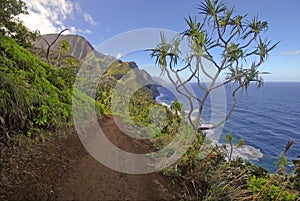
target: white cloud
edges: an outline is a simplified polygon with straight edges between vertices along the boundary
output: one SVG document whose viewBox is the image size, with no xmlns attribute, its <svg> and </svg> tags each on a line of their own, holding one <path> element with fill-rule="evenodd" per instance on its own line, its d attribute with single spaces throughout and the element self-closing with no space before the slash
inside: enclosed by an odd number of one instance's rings
<svg viewBox="0 0 300 201">
<path fill-rule="evenodd" d="M 46 16 L 42 16 L 41 14 L 33 12 L 30 12 L 30 15 L 23 15 L 20 17 L 23 21 L 26 27 L 27 27 L 32 30 L 38 30 L 42 33 L 40 34 L 53 33 L 59 32 L 59 29 L 56 23 L 51 22 Z"/>
<path fill-rule="evenodd" d="M 120 52 L 116 55 L 116 59 L 120 59 L 123 55 L 124 54 Z"/>
<path fill-rule="evenodd" d="M 282 54 L 287 55 L 300 55 L 300 50 L 294 50 L 296 51 L 285 52 Z"/>
<path fill-rule="evenodd" d="M 85 12 L 84 17 L 85 21 L 91 24 L 92 25 L 97 25 L 97 23 L 92 17 L 92 16 L 86 13 Z"/>
<path fill-rule="evenodd" d="M 93 25 L 97 24 L 95 20 L 87 13 L 83 14 L 82 8 L 80 6 L 78 2 L 73 2 L 70 0 L 23 0 L 26 4 L 28 9 L 29 15 L 20 15 L 20 18 L 29 29 L 34 30 L 39 30 L 42 34 L 53 33 L 57 33 L 66 28 L 70 29 L 66 33 L 89 34 L 92 32 L 87 29 L 81 29 L 73 27 L 67 26 L 65 21 L 68 19 L 73 19 L 74 13 L 78 13 L 88 22 Z"/>
<path fill-rule="evenodd" d="M 91 31 L 88 29 L 82 30 L 84 29 L 78 29 L 72 26 L 72 28 L 71 26 L 67 32 L 69 34 L 91 34 Z"/>
<path fill-rule="evenodd" d="M 65 28 L 64 25 L 64 21 L 68 18 L 73 16 L 74 7 L 72 3 L 68 0 L 54 0 L 56 1 L 48 0 L 24 0 L 28 8 L 29 15 L 21 15 L 20 18 L 29 29 L 34 30 L 40 30 L 41 34 L 51 33 L 55 33 L 60 31 Z"/>
</svg>

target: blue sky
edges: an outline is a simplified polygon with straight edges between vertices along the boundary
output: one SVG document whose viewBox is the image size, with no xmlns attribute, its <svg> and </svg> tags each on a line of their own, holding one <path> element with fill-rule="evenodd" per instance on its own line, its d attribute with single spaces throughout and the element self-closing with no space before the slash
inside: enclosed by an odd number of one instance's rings
<svg viewBox="0 0 300 201">
<path fill-rule="evenodd" d="M 30 15 L 21 17 L 26 25 L 32 29 L 39 29 L 43 34 L 57 32 L 64 28 L 68 28 L 70 33 L 74 33 L 82 35 L 91 42 L 94 47 L 119 34 L 136 29 L 151 28 L 167 29 L 179 32 L 184 31 L 187 27 L 185 23 L 184 18 L 190 15 L 197 16 L 197 6 L 202 1 L 188 0 L 154 0 L 150 1 L 142 0 L 111 0 L 107 1 L 99 0 L 24 0 L 28 5 Z M 223 1 L 230 7 L 235 6 L 236 13 L 241 14 L 247 14 L 251 17 L 258 14 L 261 19 L 269 22 L 269 29 L 265 35 L 274 42 L 281 41 L 277 48 L 271 52 L 268 61 L 261 66 L 261 71 L 267 71 L 273 73 L 264 77 L 266 81 L 300 81 L 300 28 L 298 20 L 300 17 L 299 9 L 300 5 L 300 0 L 289 0 L 285 1 L 275 0 L 253 0 L 249 1 L 241 0 L 227 0 Z"/>
</svg>

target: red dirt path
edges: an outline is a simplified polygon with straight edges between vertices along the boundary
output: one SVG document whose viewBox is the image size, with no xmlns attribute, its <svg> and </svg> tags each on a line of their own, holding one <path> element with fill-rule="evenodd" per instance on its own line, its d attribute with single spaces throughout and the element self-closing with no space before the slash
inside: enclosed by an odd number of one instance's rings
<svg viewBox="0 0 300 201">
<path fill-rule="evenodd" d="M 89 155 L 85 155 L 76 165 L 75 170 L 63 187 L 63 190 L 58 194 L 58 199 L 65 200 L 168 200 L 175 199 L 175 191 L 179 189 L 177 185 L 173 184 L 171 179 L 158 173 L 154 173 L 141 175 L 133 175 L 117 172 L 102 165 Z M 135 140 L 122 133 L 115 124 L 112 117 L 107 117 L 103 119 L 101 127 L 104 132 L 110 140 L 113 143 L 121 149 L 135 153 L 145 153 L 154 149 L 149 142 Z"/>
</svg>

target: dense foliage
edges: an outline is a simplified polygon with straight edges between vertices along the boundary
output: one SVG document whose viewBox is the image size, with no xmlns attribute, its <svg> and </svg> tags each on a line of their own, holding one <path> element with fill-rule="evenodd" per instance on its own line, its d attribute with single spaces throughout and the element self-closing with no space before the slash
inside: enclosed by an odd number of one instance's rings
<svg viewBox="0 0 300 201">
<path fill-rule="evenodd" d="M 57 68 L 50 65 L 33 55 L 30 51 L 22 47 L 13 39 L 6 36 L 0 35 L 1 44 L 0 45 L 0 67 L 0 92 L 1 96 L 0 103 L 0 123 L 1 139 L 7 139 L 13 134 L 22 133 L 29 136 L 34 135 L 38 135 L 42 129 L 55 129 L 59 128 L 71 119 L 72 111 L 72 91 L 77 72 L 80 66 L 79 61 L 69 56 L 62 57 Z M 94 102 L 91 98 L 81 93 L 78 98 L 84 103 Z M 97 104 L 98 113 L 102 111 L 101 106 Z M 37 51 L 32 51 L 36 53 Z"/>
<path fill-rule="evenodd" d="M 57 70 L 33 56 L 29 51 L 19 46 L 14 40 L 4 36 L 2 36 L 0 49 L 1 53 L 1 67 L 0 71 L 1 81 L 1 102 L 0 106 L 2 112 L 0 117 L 1 119 L 1 131 L 8 135 L 14 132 L 23 132 L 29 135 L 41 128 L 56 128 L 69 119 L 71 112 L 71 94 L 67 84 L 58 74 Z"/>
</svg>

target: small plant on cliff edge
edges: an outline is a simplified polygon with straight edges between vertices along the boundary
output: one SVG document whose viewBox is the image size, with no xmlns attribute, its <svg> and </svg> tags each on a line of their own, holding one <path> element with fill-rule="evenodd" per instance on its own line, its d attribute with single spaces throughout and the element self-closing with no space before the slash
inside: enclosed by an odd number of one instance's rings
<svg viewBox="0 0 300 201">
<path fill-rule="evenodd" d="M 170 108 L 174 113 L 175 114 L 175 118 L 178 119 L 180 118 L 180 114 L 182 113 L 182 104 L 180 103 L 179 102 L 176 98 L 171 105 Z"/>
<path fill-rule="evenodd" d="M 238 148 L 242 147 L 245 144 L 243 139 L 241 139 L 238 143 L 234 145 L 233 142 L 233 137 L 232 133 L 228 133 L 225 137 L 225 139 L 228 143 L 230 145 L 230 149 L 227 158 L 228 156 L 228 160 L 231 161 L 232 159 L 233 150 L 234 146 Z M 225 147 L 226 149 L 226 144 Z"/>
</svg>

